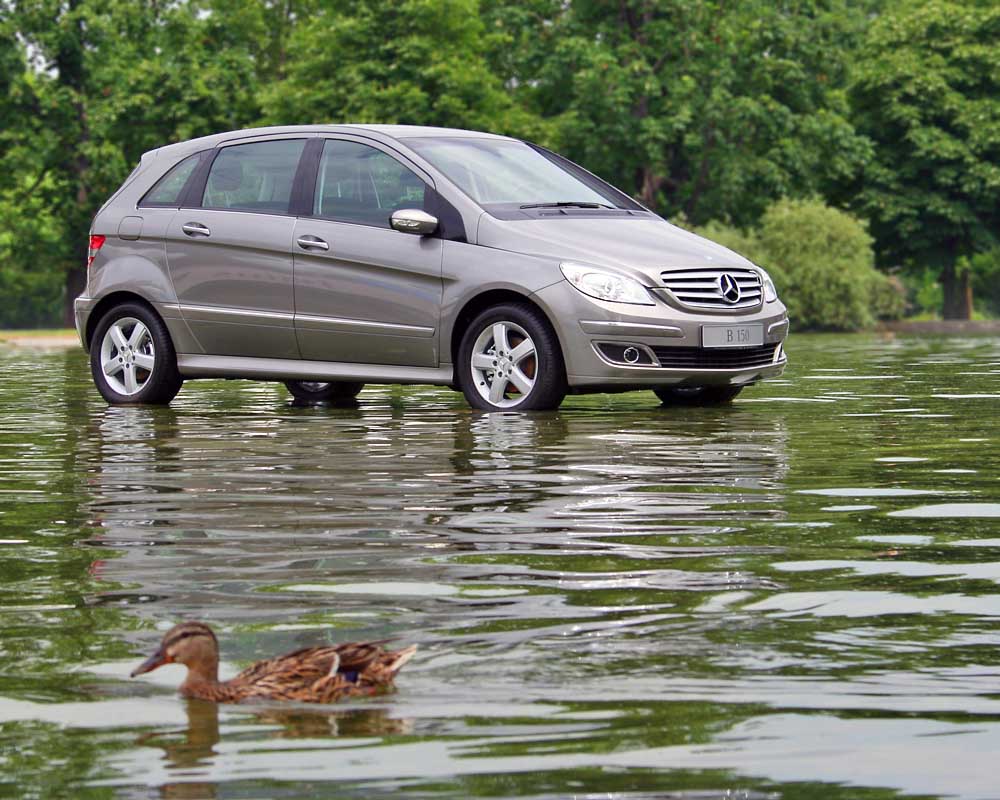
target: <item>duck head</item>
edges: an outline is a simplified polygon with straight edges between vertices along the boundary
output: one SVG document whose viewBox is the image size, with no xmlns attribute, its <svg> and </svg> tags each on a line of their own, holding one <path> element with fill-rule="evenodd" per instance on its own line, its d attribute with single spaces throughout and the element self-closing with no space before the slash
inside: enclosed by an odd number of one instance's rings
<svg viewBox="0 0 1000 800">
<path fill-rule="evenodd" d="M 152 671 L 166 663 L 180 663 L 189 668 L 188 681 L 201 679 L 213 682 L 217 681 L 219 656 L 217 640 L 212 630 L 205 624 L 198 622 L 185 622 L 174 627 L 165 634 L 158 649 L 131 673 L 132 677 Z"/>
</svg>

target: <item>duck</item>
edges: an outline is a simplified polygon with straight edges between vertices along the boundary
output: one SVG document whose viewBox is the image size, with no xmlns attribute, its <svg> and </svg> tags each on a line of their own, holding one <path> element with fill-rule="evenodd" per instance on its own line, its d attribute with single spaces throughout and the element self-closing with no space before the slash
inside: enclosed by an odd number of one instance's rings
<svg viewBox="0 0 1000 800">
<path fill-rule="evenodd" d="M 393 690 L 395 676 L 417 651 L 416 644 L 394 651 L 382 647 L 390 640 L 345 643 L 329 646 L 307 647 L 270 659 L 256 662 L 226 682 L 218 679 L 219 649 L 217 637 L 208 624 L 192 621 L 179 624 L 167 631 L 156 651 L 131 673 L 131 678 L 150 672 L 167 663 L 179 663 L 187 667 L 187 676 L 178 689 L 182 697 L 225 703 L 272 700 L 328 704 L 347 698 L 377 695 Z"/>
</svg>

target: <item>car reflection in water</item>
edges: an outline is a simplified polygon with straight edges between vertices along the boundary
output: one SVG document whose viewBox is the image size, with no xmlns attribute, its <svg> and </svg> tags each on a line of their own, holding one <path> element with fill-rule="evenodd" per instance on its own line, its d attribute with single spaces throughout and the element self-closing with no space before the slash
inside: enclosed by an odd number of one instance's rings
<svg viewBox="0 0 1000 800">
<path fill-rule="evenodd" d="M 226 407 L 196 415 L 172 408 L 110 408 L 99 425 L 88 509 L 101 532 L 89 542 L 116 550 L 116 556 L 95 566 L 100 577 L 129 588 L 109 588 L 96 602 L 135 603 L 134 611 L 152 623 L 202 617 L 224 625 L 271 627 L 267 654 L 314 641 L 315 629 L 351 627 L 351 638 L 381 637 L 454 624 L 454 609 L 439 609 L 439 592 L 403 598 L 403 606 L 336 589 L 342 585 L 421 582 L 441 588 L 483 579 L 487 569 L 458 557 L 463 553 L 489 554 L 496 564 L 521 552 L 559 556 L 608 554 L 639 562 L 686 549 L 693 537 L 716 540 L 745 521 L 781 519 L 782 481 L 787 470 L 786 435 L 780 417 L 753 410 L 654 412 L 569 411 L 538 415 L 415 412 L 396 403 L 397 393 L 385 391 L 353 408 L 275 406 L 273 392 L 229 389 L 223 397 L 244 413 L 229 414 Z M 518 563 L 517 581 L 560 573 Z M 664 546 L 663 535 L 688 537 L 679 549 Z M 324 586 L 336 594 L 337 616 L 330 615 Z M 148 631 L 141 642 L 153 644 L 158 634 Z M 280 630 L 292 624 L 303 624 L 303 630 Z"/>
</svg>

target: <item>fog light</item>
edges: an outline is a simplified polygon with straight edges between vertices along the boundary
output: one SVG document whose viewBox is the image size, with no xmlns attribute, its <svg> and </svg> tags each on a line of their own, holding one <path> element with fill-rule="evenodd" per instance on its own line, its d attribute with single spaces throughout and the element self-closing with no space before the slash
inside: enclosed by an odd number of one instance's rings
<svg viewBox="0 0 1000 800">
<path fill-rule="evenodd" d="M 657 366 L 657 362 L 653 359 L 652 355 L 644 345 L 631 345 L 624 343 L 600 342 L 595 345 L 604 358 L 612 363 L 627 366 Z"/>
</svg>

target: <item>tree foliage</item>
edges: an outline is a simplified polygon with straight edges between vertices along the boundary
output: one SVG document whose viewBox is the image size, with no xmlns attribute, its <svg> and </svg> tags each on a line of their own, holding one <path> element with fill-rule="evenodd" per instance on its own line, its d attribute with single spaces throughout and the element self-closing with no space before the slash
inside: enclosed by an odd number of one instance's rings
<svg viewBox="0 0 1000 800">
<path fill-rule="evenodd" d="M 526 135 L 537 129 L 537 121 L 517 107 L 485 59 L 485 31 L 474 0 L 405 0 L 396 4 L 369 0 L 335 0 L 318 9 L 307 25 L 297 26 L 290 40 L 287 73 L 263 92 L 264 120 L 276 124 L 339 122 L 417 124 L 489 130 Z"/>
<path fill-rule="evenodd" d="M 213 132 L 267 123 L 366 122 L 425 124 L 483 129 L 525 137 L 559 150 L 664 214 L 679 214 L 722 233 L 777 226 L 776 207 L 802 219 L 806 208 L 775 202 L 817 197 L 869 219 L 880 264 L 937 269 L 946 285 L 946 312 L 964 314 L 962 274 L 980 291 L 993 260 L 980 255 L 999 245 L 1000 142 L 1000 8 L 977 0 L 787 0 L 778 3 L 659 0 L 263 0 L 8 0 L 0 3 L 0 291 L 7 300 L 0 308 L 0 325 L 53 324 L 80 290 L 90 218 L 148 148 Z M 860 324 L 871 318 L 848 302 L 847 318 L 820 319 L 791 282 L 785 296 L 818 326 Z M 782 256 L 799 246 L 801 260 L 812 252 L 796 227 Z"/>
<path fill-rule="evenodd" d="M 968 317 L 971 311 L 970 271 L 955 269 L 959 261 L 1000 246 L 1000 4 L 975 0 L 924 0 L 894 3 L 873 23 L 861 47 L 852 88 L 858 129 L 876 143 L 875 154 L 851 189 L 856 207 L 871 220 L 883 262 L 908 265 L 917 271 L 931 265 L 939 271 L 944 290 L 945 317 Z"/>
<path fill-rule="evenodd" d="M 527 10 L 519 3 L 493 6 L 496 27 L 536 33 L 537 43 L 524 48 L 523 64 L 513 60 L 505 48 L 493 57 L 535 112 L 559 119 L 558 144 L 571 156 L 608 179 L 635 192 L 644 203 L 670 214 L 680 212 L 697 223 L 722 216 L 742 225 L 754 221 L 774 198 L 820 192 L 852 174 L 868 154 L 867 143 L 853 131 L 844 87 L 849 38 L 861 24 L 860 9 L 839 0 L 800 0 L 780 4 L 635 0 L 617 3 L 582 0 L 571 3 L 537 3 Z"/>
<path fill-rule="evenodd" d="M 63 283 L 64 319 L 70 319 L 68 304 L 82 287 L 89 223 L 98 206 L 121 182 L 144 151 L 169 142 L 244 125 L 259 115 L 256 88 L 260 59 L 253 30 L 267 30 L 263 4 L 253 14 L 219 16 L 221 8 L 196 3 L 175 5 L 146 0 L 12 0 L 0 17 L 1 41 L 11 43 L 23 66 L 14 83 L 17 90 L 3 111 L 18 118 L 0 141 L 13 140 L 6 159 L 13 162 L 14 186 L 0 195 L 0 255 L 3 265 L 0 287 L 37 287 L 48 313 L 28 315 L 38 323 L 51 322 L 57 312 L 49 300 L 53 284 Z M 25 308 L 12 308 L 2 321 L 6 324 L 27 324 Z M 30 67 L 25 62 L 27 52 L 33 57 Z"/>
</svg>

